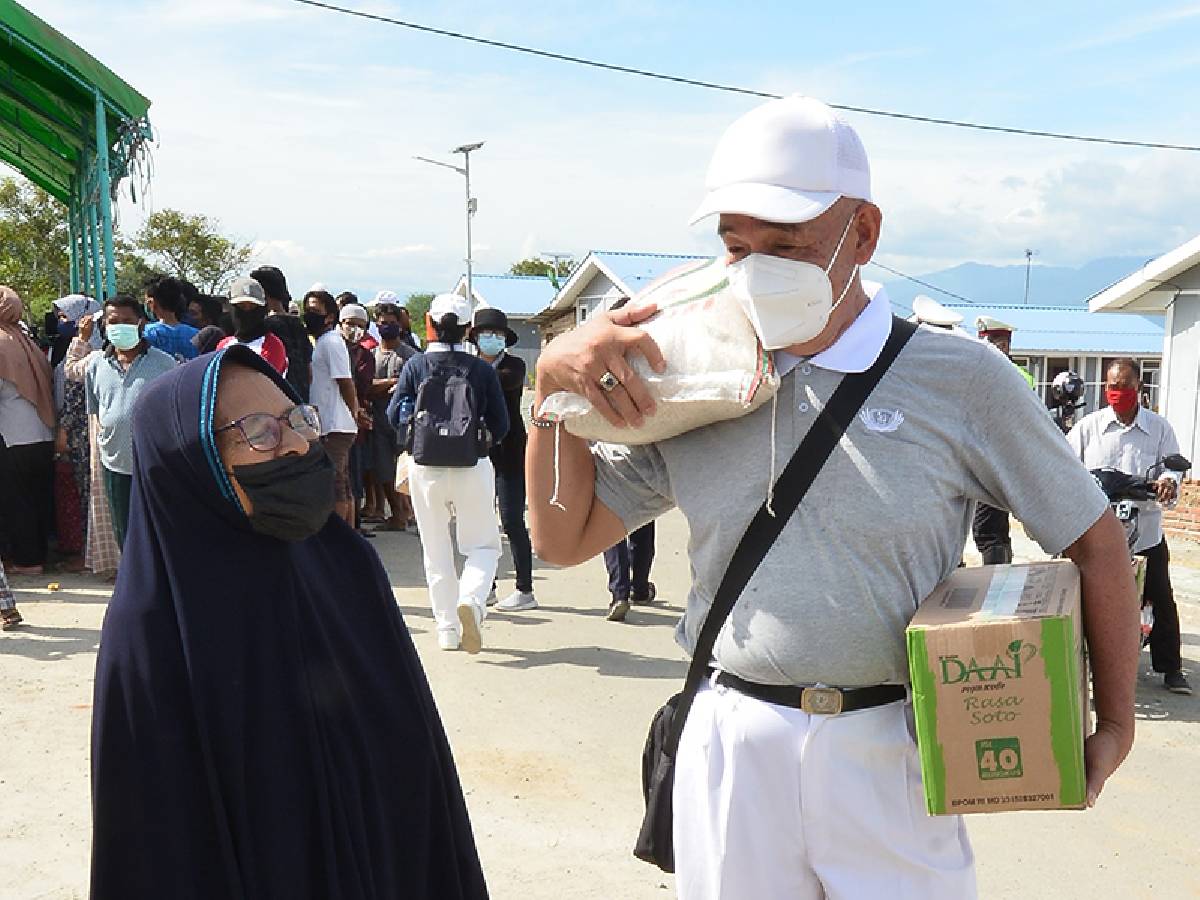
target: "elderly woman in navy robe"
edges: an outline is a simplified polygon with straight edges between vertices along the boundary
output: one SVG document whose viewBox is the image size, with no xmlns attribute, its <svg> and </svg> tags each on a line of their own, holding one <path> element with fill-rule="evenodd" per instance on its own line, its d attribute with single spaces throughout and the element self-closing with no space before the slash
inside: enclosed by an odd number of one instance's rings
<svg viewBox="0 0 1200 900">
<path fill-rule="evenodd" d="M 135 411 L 133 495 L 130 528 L 118 581 L 104 624 L 96 674 L 92 751 L 94 822 L 92 900 L 376 898 L 485 899 L 487 893 L 453 760 L 428 684 L 376 553 L 333 511 L 333 469 L 320 444 L 315 412 L 253 351 L 236 346 L 191 362 L 155 381 Z"/>
</svg>

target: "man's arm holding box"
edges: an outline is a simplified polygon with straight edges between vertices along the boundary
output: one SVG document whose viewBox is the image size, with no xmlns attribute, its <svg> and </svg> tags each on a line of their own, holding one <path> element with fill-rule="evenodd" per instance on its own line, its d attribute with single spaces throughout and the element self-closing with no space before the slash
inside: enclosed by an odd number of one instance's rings
<svg viewBox="0 0 1200 900">
<path fill-rule="evenodd" d="M 1139 606 L 1124 530 L 1112 511 L 1108 511 L 1063 553 L 1076 564 L 1080 571 L 1084 629 L 1089 650 L 1097 722 L 1095 731 L 1085 743 L 1088 806 L 1094 805 L 1107 779 L 1121 763 L 1131 748 L 1134 736 L 1134 695 L 1139 652 Z"/>
</svg>

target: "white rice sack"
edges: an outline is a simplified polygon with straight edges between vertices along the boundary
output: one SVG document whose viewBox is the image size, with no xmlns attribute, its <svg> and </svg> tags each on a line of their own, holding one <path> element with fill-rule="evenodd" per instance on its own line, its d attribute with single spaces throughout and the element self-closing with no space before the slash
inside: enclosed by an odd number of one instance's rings
<svg viewBox="0 0 1200 900">
<path fill-rule="evenodd" d="M 634 445 L 661 441 L 705 425 L 746 415 L 772 398 L 780 385 L 771 354 L 763 349 L 748 319 L 729 293 L 725 263 L 721 260 L 695 263 L 667 273 L 638 294 L 633 302 L 655 302 L 659 312 L 639 325 L 655 340 L 667 363 L 663 374 L 655 373 L 641 355 L 633 355 L 629 364 L 646 384 L 658 407 L 655 414 L 646 418 L 642 426 L 617 428 L 592 408 L 590 401 L 576 393 L 558 392 L 547 397 L 538 413 L 541 417 L 561 421 L 568 432 L 588 440 Z"/>
</svg>

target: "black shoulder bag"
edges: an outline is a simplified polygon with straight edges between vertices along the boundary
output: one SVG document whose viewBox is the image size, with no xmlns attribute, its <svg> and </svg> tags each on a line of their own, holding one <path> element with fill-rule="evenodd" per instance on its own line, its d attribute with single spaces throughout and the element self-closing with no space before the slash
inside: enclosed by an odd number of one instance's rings
<svg viewBox="0 0 1200 900">
<path fill-rule="evenodd" d="M 706 676 L 717 636 L 746 584 L 770 549 L 863 404 L 918 326 L 893 316 L 890 336 L 876 361 L 867 371 L 845 376 L 774 485 L 774 516 L 763 505 L 749 524 L 733 554 L 699 634 L 682 691 L 669 699 L 653 718 L 642 758 L 642 778 L 646 809 L 634 850 L 635 856 L 668 872 L 674 872 L 672 795 L 676 752 L 690 707 L 702 680 Z"/>
</svg>

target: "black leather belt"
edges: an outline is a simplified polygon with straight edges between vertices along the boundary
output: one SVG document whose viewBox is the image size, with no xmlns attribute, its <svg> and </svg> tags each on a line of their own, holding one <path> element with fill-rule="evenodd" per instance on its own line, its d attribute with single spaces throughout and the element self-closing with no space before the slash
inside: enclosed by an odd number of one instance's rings
<svg viewBox="0 0 1200 900">
<path fill-rule="evenodd" d="M 832 687 L 814 687 L 802 688 L 790 686 L 765 685 L 744 680 L 728 672 L 720 671 L 716 678 L 716 683 L 763 701 L 798 709 L 810 714 L 831 715 L 878 706 L 905 699 L 907 695 L 907 689 L 900 685 L 879 685 L 860 688 L 844 689 Z"/>
</svg>

